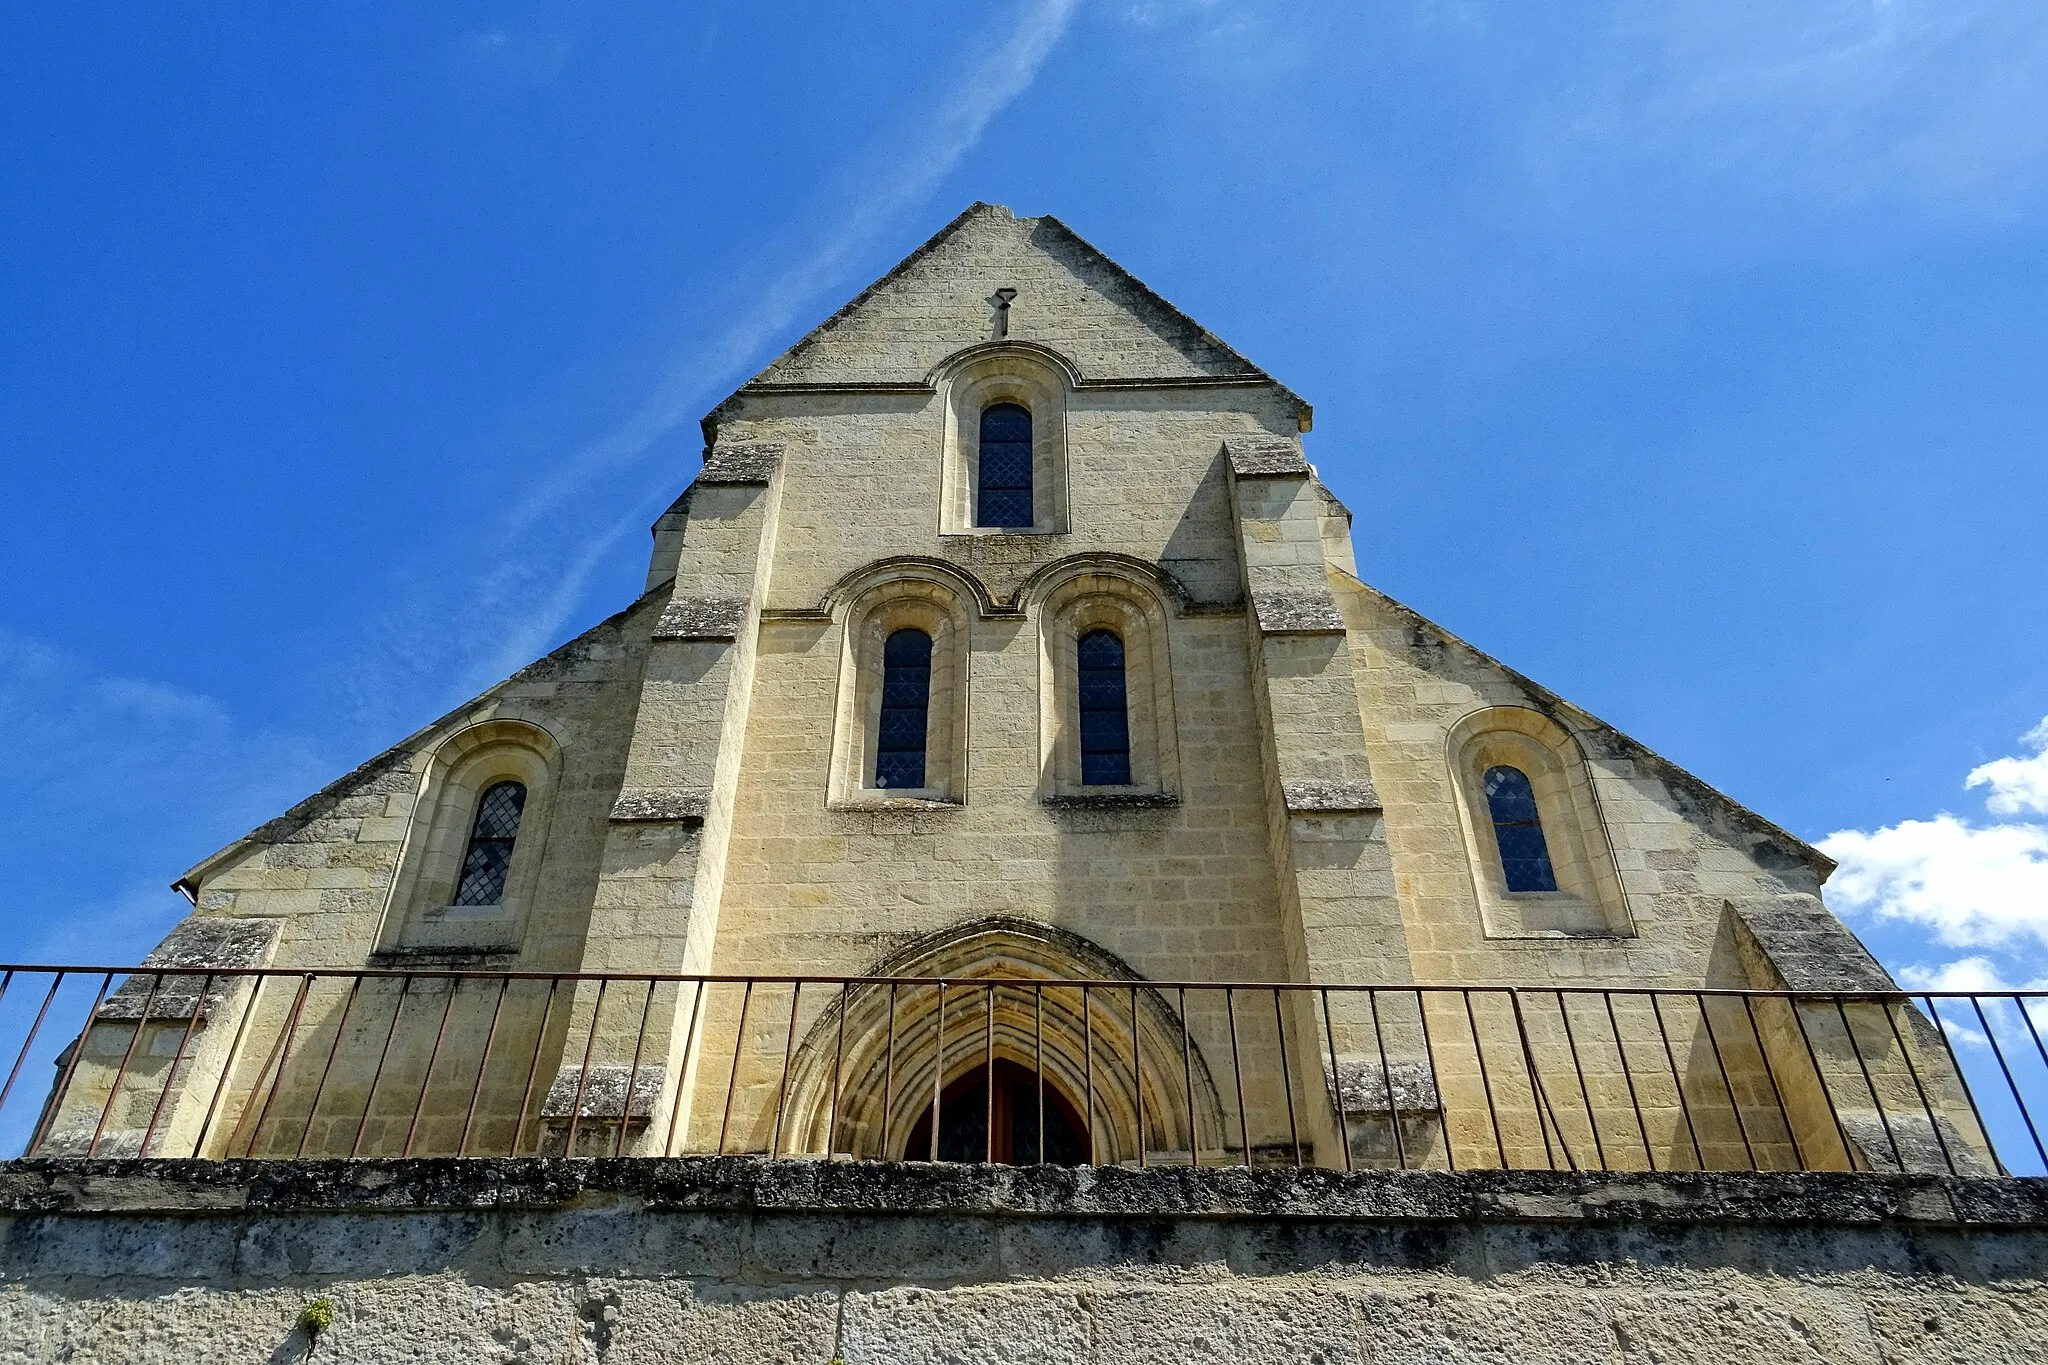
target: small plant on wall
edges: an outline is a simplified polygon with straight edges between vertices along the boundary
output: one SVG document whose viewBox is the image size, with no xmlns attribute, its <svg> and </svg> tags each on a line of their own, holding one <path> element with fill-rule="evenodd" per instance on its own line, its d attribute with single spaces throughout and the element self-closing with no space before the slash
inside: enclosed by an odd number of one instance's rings
<svg viewBox="0 0 2048 1365">
<path fill-rule="evenodd" d="M 306 1305 L 298 1317 L 296 1326 L 306 1334 L 308 1340 L 307 1359 L 311 1358 L 322 1333 L 331 1327 L 335 1318 L 335 1309 L 331 1299 L 321 1297 L 313 1300 Z"/>
</svg>

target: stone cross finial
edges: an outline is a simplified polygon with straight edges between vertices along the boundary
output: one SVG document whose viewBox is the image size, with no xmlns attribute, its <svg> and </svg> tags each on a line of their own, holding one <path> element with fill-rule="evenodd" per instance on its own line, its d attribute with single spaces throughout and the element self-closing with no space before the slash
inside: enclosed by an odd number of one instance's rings
<svg viewBox="0 0 2048 1365">
<path fill-rule="evenodd" d="M 995 339 L 1006 339 L 1009 331 L 1009 311 L 1012 300 L 1017 296 L 1018 291 L 1014 288 L 1004 287 L 996 290 L 989 300 L 996 309 L 994 332 Z"/>
</svg>

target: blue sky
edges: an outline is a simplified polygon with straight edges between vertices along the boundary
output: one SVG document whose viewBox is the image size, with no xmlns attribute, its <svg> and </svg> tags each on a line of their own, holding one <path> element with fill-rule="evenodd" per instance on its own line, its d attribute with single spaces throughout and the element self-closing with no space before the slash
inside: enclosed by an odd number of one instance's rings
<svg viewBox="0 0 2048 1365">
<path fill-rule="evenodd" d="M 1894 966 L 1928 982 L 2048 978 L 2048 558 L 2040 542 L 2048 480 L 2048 11 L 2030 0 L 1354 0 L 1344 3 L 1004 1 L 972 6 L 553 5 L 12 7 L 0 31 L 0 575 L 0 711 L 15 778 L 0 788 L 0 852 L 11 875 L 0 957 L 133 961 L 183 910 L 165 883 L 201 856 L 634 596 L 653 519 L 697 465 L 697 417 L 737 382 L 975 198 L 1060 217 L 1317 405 L 1310 456 L 1353 509 L 1364 577 L 1846 860 L 1834 902 Z"/>
</svg>

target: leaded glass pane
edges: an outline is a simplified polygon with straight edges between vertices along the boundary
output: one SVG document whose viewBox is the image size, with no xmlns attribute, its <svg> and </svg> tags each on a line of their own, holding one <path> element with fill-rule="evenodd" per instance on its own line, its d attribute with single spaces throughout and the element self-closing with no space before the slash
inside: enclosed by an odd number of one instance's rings
<svg viewBox="0 0 2048 1365">
<path fill-rule="evenodd" d="M 1127 717 L 1122 710 L 1082 710 L 1080 716 L 1083 753 L 1093 753 L 1128 751 Z"/>
<path fill-rule="evenodd" d="M 977 524 L 990 527 L 1027 528 L 1034 524 L 1033 489 L 1033 466 L 1034 452 L 1030 412 L 1017 404 L 1001 403 L 985 408 L 980 419 L 977 514 Z"/>
<path fill-rule="evenodd" d="M 885 789 L 913 789 L 925 786 L 930 677 L 931 636 L 918 629 L 906 629 L 893 632 L 885 642 L 881 708 L 878 719 L 875 787 Z"/>
<path fill-rule="evenodd" d="M 1132 780 L 1128 751 L 1101 753 L 1082 753 L 1082 781 L 1084 785 L 1130 785 Z"/>
<path fill-rule="evenodd" d="M 501 903 L 526 796 L 526 788 L 518 782 L 499 782 L 485 791 L 478 805 L 453 904 L 468 906 L 495 905 Z"/>
<path fill-rule="evenodd" d="M 982 441 L 1030 442 L 1033 436 L 1031 416 L 1027 409 L 1018 404 L 998 403 L 984 409 L 981 419 Z"/>
<path fill-rule="evenodd" d="M 1556 892 L 1557 886 L 1532 787 L 1526 773 L 1505 765 L 1487 769 L 1483 782 L 1508 892 Z"/>
<path fill-rule="evenodd" d="M 1124 663 L 1124 651 L 1120 638 L 1108 631 L 1092 631 L 1081 637 L 1077 646 L 1077 661 L 1082 670 L 1114 670 L 1120 678 Z"/>
<path fill-rule="evenodd" d="M 927 710 L 922 707 L 884 707 L 880 716 L 878 748 L 885 751 L 897 751 L 923 748 L 927 724 Z"/>
<path fill-rule="evenodd" d="M 885 752 L 878 754 L 877 764 L 876 787 L 883 789 L 921 789 L 925 783 L 925 754 L 921 748 L 915 751 Z"/>
<path fill-rule="evenodd" d="M 1532 787 L 1526 775 L 1514 767 L 1496 766 L 1486 772 L 1484 782 L 1492 819 L 1497 823 L 1536 823 L 1539 819 Z"/>
<path fill-rule="evenodd" d="M 928 668 L 932 647 L 931 637 L 923 631 L 914 628 L 893 631 L 884 644 L 884 662 L 893 666 L 907 666 L 924 669 Z"/>
<path fill-rule="evenodd" d="M 982 476 L 985 487 L 1006 490 L 1028 490 L 1031 482 L 1031 453 L 1028 448 L 991 447 L 984 449 L 982 459 Z"/>
<path fill-rule="evenodd" d="M 1086 785 L 1128 785 L 1132 783 L 1123 641 L 1110 631 L 1091 631 L 1079 640 L 1077 650 L 1077 687 L 1079 707 L 1082 782 Z"/>
<path fill-rule="evenodd" d="M 929 696 L 929 669 L 907 665 L 885 665 L 883 692 L 883 706 L 925 706 Z"/>
<path fill-rule="evenodd" d="M 981 491 L 979 524 L 987 527 L 1010 528 L 1028 528 L 1034 524 L 1031 494 L 1028 490 L 1017 492 L 985 489 Z"/>
</svg>

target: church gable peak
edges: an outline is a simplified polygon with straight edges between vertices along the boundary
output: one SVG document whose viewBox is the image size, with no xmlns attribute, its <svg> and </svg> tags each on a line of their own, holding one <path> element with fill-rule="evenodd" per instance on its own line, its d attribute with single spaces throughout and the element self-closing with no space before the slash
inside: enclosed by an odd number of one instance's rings
<svg viewBox="0 0 2048 1365">
<path fill-rule="evenodd" d="M 962 352 L 1003 342 L 1057 353 L 1081 384 L 1224 382 L 1279 385 L 1268 375 L 1052 216 L 1019 218 L 1005 207 L 977 202 L 757 374 L 740 391 L 930 387 L 930 376 Z M 1296 397 L 1305 427 L 1309 408 Z"/>
</svg>

